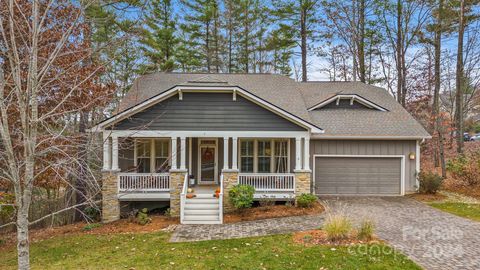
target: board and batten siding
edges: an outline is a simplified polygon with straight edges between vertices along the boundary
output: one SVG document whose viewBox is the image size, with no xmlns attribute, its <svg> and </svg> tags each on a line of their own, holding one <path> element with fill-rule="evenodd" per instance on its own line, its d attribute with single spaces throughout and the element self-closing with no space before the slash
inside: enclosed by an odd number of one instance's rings
<svg viewBox="0 0 480 270">
<path fill-rule="evenodd" d="M 119 130 L 173 130 L 196 131 L 300 131 L 305 131 L 306 129 L 238 95 L 234 101 L 232 93 L 200 93 L 186 92 L 180 101 L 178 94 L 171 97 L 129 117 L 116 124 L 112 129 Z"/>
<path fill-rule="evenodd" d="M 405 193 L 411 193 L 416 191 L 416 160 L 409 160 L 409 153 L 416 153 L 416 141 L 389 140 L 311 140 L 310 151 L 312 156 L 315 155 L 401 155 L 405 156 Z M 311 158 L 311 168 L 314 168 L 313 165 L 314 158 Z"/>
</svg>

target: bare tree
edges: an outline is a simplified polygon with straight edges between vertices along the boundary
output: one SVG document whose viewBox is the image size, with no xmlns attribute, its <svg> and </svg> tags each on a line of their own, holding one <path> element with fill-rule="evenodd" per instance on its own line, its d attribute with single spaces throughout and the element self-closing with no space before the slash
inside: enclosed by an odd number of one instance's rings
<svg viewBox="0 0 480 270">
<path fill-rule="evenodd" d="M 82 148 L 86 141 L 83 136 L 79 136 L 73 126 L 72 117 L 77 118 L 79 112 L 86 112 L 105 102 L 107 87 L 97 83 L 102 67 L 92 60 L 92 50 L 88 39 L 89 25 L 84 21 L 83 10 L 75 3 L 67 0 L 53 1 L 20 1 L 10 0 L 2 3 L 0 10 L 0 143 L 3 151 L 0 152 L 0 181 L 6 181 L 13 189 L 15 198 L 18 262 L 18 269 L 29 269 L 29 211 L 36 182 L 47 173 L 53 176 L 46 181 L 60 181 L 66 186 L 70 185 L 69 176 L 82 173 L 84 181 L 95 178 L 94 173 L 83 160 L 89 156 L 90 147 Z M 93 203 L 86 193 L 82 205 L 86 202 Z M 100 188 L 96 185 L 97 193 Z"/>
</svg>

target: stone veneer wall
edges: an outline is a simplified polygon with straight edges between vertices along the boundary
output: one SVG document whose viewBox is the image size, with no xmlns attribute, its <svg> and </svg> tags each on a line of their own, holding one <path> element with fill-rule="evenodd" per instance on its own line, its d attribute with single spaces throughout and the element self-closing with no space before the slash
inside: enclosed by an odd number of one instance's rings
<svg viewBox="0 0 480 270">
<path fill-rule="evenodd" d="M 185 176 L 187 172 L 186 170 L 171 170 L 170 173 L 170 212 L 172 216 L 176 217 L 180 216 L 181 206 L 181 194 L 184 182 Z"/>
<path fill-rule="evenodd" d="M 234 209 L 229 199 L 229 192 L 232 187 L 238 183 L 238 171 L 224 171 L 222 172 L 224 177 L 223 182 L 223 193 L 224 191 L 223 198 L 223 209 L 224 213 L 232 212 Z"/>
<path fill-rule="evenodd" d="M 296 171 L 295 174 L 295 195 L 298 196 L 302 194 L 303 193 L 311 193 L 311 172 L 309 171 Z"/>
<path fill-rule="evenodd" d="M 103 173 L 102 186 L 102 222 L 107 223 L 115 221 L 120 219 L 120 203 L 118 199 L 118 188 L 117 173 L 112 171 L 108 171 Z"/>
</svg>

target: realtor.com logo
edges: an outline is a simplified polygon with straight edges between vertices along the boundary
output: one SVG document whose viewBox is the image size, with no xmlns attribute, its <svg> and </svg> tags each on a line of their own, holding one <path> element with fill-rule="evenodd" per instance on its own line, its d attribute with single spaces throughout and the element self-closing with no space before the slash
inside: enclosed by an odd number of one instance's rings
<svg viewBox="0 0 480 270">
<path fill-rule="evenodd" d="M 415 252 L 420 255 L 427 258 L 447 258 L 460 257 L 464 255 L 463 247 L 460 240 L 464 238 L 463 231 L 454 226 L 434 226 L 426 228 L 419 228 L 411 226 L 404 226 L 402 230 L 403 241 L 410 242 L 415 245 L 412 245 Z M 419 251 L 423 251 L 423 254 L 419 254 Z"/>
</svg>

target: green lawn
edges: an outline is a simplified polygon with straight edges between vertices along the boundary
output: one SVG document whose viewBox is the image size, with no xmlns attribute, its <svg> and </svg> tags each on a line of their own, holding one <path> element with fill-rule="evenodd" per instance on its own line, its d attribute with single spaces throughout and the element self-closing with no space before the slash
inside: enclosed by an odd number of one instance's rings
<svg viewBox="0 0 480 270">
<path fill-rule="evenodd" d="M 456 202 L 441 202 L 437 203 L 433 202 L 428 204 L 436 208 L 450 213 L 456 215 L 477 221 L 480 221 L 480 204 L 471 204 Z"/>
<path fill-rule="evenodd" d="M 135 234 L 93 235 L 64 236 L 46 240 L 33 244 L 31 252 L 33 269 L 188 269 L 317 269 L 422 269 L 404 256 L 383 245 L 354 246 L 349 249 L 345 247 L 332 247 L 322 246 L 306 247 L 293 243 L 290 235 L 282 235 L 263 237 L 228 240 L 187 243 L 168 243 L 170 234 L 162 232 L 161 233 Z M 14 269 L 17 264 L 14 250 L 0 253 L 0 269 Z"/>
</svg>

